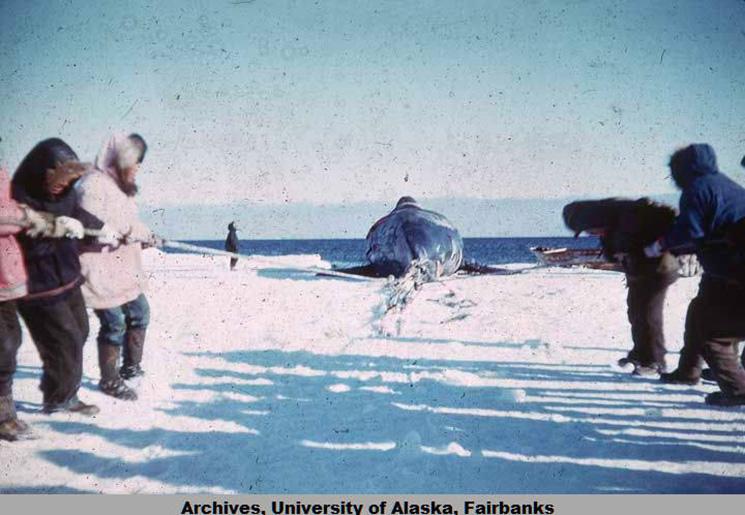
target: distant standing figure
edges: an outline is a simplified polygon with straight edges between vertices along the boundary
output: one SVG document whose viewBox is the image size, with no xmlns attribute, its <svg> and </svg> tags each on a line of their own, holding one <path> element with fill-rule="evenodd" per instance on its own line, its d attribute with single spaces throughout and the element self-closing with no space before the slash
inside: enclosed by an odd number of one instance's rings
<svg viewBox="0 0 745 515">
<path fill-rule="evenodd" d="M 224 247 L 226 251 L 234 253 L 239 253 L 239 240 L 237 234 L 238 229 L 233 220 L 228 226 L 228 234 L 226 238 L 225 245 Z M 230 270 L 233 271 L 239 259 L 231 257 L 230 262 Z"/>
</svg>

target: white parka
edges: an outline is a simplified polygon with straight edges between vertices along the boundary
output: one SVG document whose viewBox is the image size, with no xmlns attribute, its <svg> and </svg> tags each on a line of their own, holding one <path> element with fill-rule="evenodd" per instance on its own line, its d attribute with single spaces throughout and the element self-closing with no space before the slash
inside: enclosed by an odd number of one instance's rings
<svg viewBox="0 0 745 515">
<path fill-rule="evenodd" d="M 138 297 L 147 288 L 147 276 L 142 267 L 142 245 L 138 242 L 122 244 L 114 249 L 108 246 L 94 245 L 81 248 L 80 262 L 82 274 L 85 279 L 82 289 L 87 305 L 95 309 L 106 309 L 120 306 Z M 81 178 L 76 185 L 80 205 L 86 210 L 98 217 L 108 226 L 131 239 L 146 241 L 152 236 L 152 232 L 139 218 L 134 197 L 127 196 L 120 188 L 116 180 L 117 172 L 114 164 L 126 136 L 114 136 L 103 146 L 96 159 L 96 167 Z"/>
</svg>

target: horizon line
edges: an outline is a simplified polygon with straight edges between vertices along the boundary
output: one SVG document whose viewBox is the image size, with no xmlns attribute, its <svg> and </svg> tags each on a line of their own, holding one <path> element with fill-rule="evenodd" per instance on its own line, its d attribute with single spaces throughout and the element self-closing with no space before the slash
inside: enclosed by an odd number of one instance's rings
<svg viewBox="0 0 745 515">
<path fill-rule="evenodd" d="M 306 241 L 329 240 L 352 241 L 363 241 L 367 238 L 331 237 L 299 237 L 295 238 L 289 237 L 276 237 L 274 238 L 240 238 L 240 242 L 257 241 Z M 576 238 L 571 235 L 530 235 L 526 236 L 462 236 L 463 239 L 534 239 L 542 238 L 563 239 L 591 239 L 596 237 L 588 235 L 582 235 Z M 222 237 L 218 238 L 180 238 L 181 240 L 192 241 L 221 241 L 225 238 Z"/>
</svg>

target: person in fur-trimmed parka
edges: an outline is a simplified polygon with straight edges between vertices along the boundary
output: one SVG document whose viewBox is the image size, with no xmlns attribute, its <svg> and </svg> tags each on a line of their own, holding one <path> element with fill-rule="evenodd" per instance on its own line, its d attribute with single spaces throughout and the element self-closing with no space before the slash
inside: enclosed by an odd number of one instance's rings
<svg viewBox="0 0 745 515">
<path fill-rule="evenodd" d="M 105 393 L 124 400 L 135 400 L 138 396 L 123 380 L 143 374 L 141 363 L 147 326 L 149 322 L 149 306 L 145 296 L 146 276 L 142 266 L 141 253 L 143 246 L 159 246 L 163 243 L 138 217 L 135 196 L 137 192 L 136 176 L 147 149 L 144 139 L 136 134 L 111 136 L 97 155 L 95 169 L 82 177 L 77 186 L 80 206 L 99 217 L 124 237 L 119 246 L 112 248 L 96 245 L 81 248 L 80 260 L 84 279 L 83 294 L 88 305 L 93 308 L 101 324 L 97 340 L 101 379 L 98 387 Z M 124 355 L 122 367 L 118 368 L 120 354 Z"/>
<path fill-rule="evenodd" d="M 71 412 L 93 416 L 99 412 L 99 407 L 82 402 L 78 397 L 83 371 L 83 348 L 89 333 L 88 317 L 80 286 L 83 280 L 80 269 L 78 240 L 85 237 L 85 228 L 99 231 L 100 242 L 112 241 L 113 233 L 101 220 L 78 206 L 74 184 L 90 165 L 80 162 L 77 155 L 67 143 L 58 138 L 49 138 L 38 143 L 26 156 L 16 170 L 11 181 L 12 198 L 17 202 L 53 216 L 55 230 L 40 236 L 22 232 L 17 238 L 23 252 L 25 268 L 28 274 L 27 295 L 17 301 L 17 307 L 39 352 L 43 365 L 43 370 L 40 387 L 43 393 L 43 409 L 44 413 Z"/>
<path fill-rule="evenodd" d="M 675 217 L 675 212 L 671 207 L 643 198 L 636 200 L 617 198 L 607 198 L 598 200 L 575 201 L 565 206 L 563 212 L 564 223 L 577 234 L 585 232 L 599 236 L 605 258 L 612 262 L 618 262 L 626 276 L 627 289 L 627 313 L 630 324 L 633 346 L 626 356 L 618 361 L 620 366 L 633 365 L 633 375 L 642 376 L 666 372 L 666 349 L 663 325 L 663 310 L 667 290 L 678 278 L 679 261 L 668 252 L 653 258 L 644 255 L 643 248 L 669 229 Z"/>
</svg>

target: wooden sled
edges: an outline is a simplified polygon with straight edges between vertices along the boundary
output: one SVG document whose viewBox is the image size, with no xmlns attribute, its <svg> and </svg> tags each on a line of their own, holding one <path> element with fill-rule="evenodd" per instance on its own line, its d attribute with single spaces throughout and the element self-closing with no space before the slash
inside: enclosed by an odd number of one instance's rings
<svg viewBox="0 0 745 515">
<path fill-rule="evenodd" d="M 609 262 L 604 256 L 601 248 L 581 249 L 558 248 L 538 247 L 531 247 L 530 250 L 536 257 L 541 265 L 546 266 L 569 267 L 581 267 L 612 271 L 624 271 L 619 263 Z"/>
</svg>

